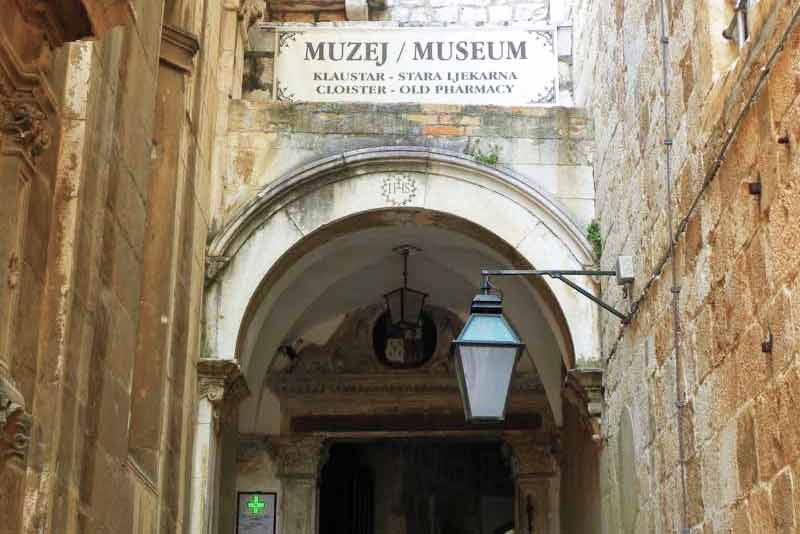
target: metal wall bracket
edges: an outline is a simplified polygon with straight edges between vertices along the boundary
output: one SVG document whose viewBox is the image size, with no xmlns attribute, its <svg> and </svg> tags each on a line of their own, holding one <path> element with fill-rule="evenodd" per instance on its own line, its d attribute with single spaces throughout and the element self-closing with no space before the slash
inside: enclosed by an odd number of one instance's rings
<svg viewBox="0 0 800 534">
<path fill-rule="evenodd" d="M 527 276 L 548 277 L 559 280 L 621 320 L 625 324 L 629 324 L 631 318 L 629 314 L 620 311 L 584 289 L 566 276 L 588 276 L 615 277 L 619 285 L 628 286 L 634 282 L 633 263 L 631 256 L 620 256 L 617 263 L 617 270 L 482 270 L 483 284 L 486 288 L 490 287 L 489 279 L 493 276 Z"/>
<path fill-rule="evenodd" d="M 749 35 L 747 20 L 747 6 L 748 0 L 737 0 L 734 10 L 734 14 L 732 20 L 722 34 L 725 39 L 731 40 L 735 40 L 739 48 L 743 47 Z"/>
</svg>

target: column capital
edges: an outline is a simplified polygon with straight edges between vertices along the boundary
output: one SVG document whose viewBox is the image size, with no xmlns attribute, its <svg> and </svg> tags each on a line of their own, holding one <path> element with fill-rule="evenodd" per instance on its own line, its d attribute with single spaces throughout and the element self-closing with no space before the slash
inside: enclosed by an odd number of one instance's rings
<svg viewBox="0 0 800 534">
<path fill-rule="evenodd" d="M 198 398 L 207 398 L 214 406 L 221 406 L 223 403 L 237 405 L 250 394 L 250 390 L 237 362 L 232 360 L 212 359 L 200 359 L 197 365 L 199 385 L 198 392 Z"/>
<path fill-rule="evenodd" d="M 267 440 L 269 452 L 276 463 L 279 477 L 302 478 L 317 479 L 322 469 L 327 462 L 329 453 L 329 446 L 324 436 L 314 435 L 292 435 L 290 436 L 270 436 Z"/>
<path fill-rule="evenodd" d="M 528 478 L 549 478 L 558 473 L 558 463 L 553 450 L 553 444 L 544 444 L 537 440 L 535 434 L 527 432 L 505 432 L 503 436 L 503 452 L 510 465 L 515 479 Z"/>
<path fill-rule="evenodd" d="M 31 418 L 26 411 L 24 398 L 16 388 L 14 382 L 2 366 L 0 366 L 0 470 L 4 467 L 9 460 L 24 463 L 27 454 L 28 444 L 30 440 Z"/>
<path fill-rule="evenodd" d="M 191 74 L 194 65 L 193 60 L 200 48 L 200 43 L 198 37 L 194 34 L 174 26 L 167 24 L 162 25 L 160 58 L 161 62 L 187 74 Z"/>
</svg>

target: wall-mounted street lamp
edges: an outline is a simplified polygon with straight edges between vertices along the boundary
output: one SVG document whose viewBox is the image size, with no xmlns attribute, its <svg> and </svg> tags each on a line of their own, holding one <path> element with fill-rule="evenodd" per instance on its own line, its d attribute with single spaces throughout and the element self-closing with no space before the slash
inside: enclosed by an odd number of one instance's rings
<svg viewBox="0 0 800 534">
<path fill-rule="evenodd" d="M 611 271 L 592 270 L 570 271 L 548 270 L 483 270 L 481 274 L 483 279 L 481 292 L 473 299 L 469 316 L 463 329 L 452 345 L 459 387 L 467 421 L 504 421 L 513 371 L 525 346 L 521 339 L 502 313 L 502 297 L 491 292 L 490 276 L 546 276 L 560 280 L 625 322 L 629 322 L 630 316 L 618 310 L 574 283 L 566 276 L 597 276 L 616 277 L 619 285 L 628 285 L 634 281 L 632 257 L 619 257 L 616 270 Z"/>
</svg>

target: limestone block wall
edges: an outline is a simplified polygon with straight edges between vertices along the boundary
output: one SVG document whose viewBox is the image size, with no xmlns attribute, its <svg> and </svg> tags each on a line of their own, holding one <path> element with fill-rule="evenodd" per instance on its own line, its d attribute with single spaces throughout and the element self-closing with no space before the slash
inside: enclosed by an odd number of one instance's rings
<svg viewBox="0 0 800 534">
<path fill-rule="evenodd" d="M 492 24 L 503 25 L 521 23 L 561 22 L 568 20 L 571 8 L 572 0 L 385 0 L 381 2 L 370 2 L 369 19 L 375 21 L 392 21 L 403 24 L 462 24 L 475 25 Z M 288 22 L 326 22 L 347 20 L 343 2 L 316 2 L 292 3 L 285 0 L 270 0 L 268 3 L 270 20 Z"/>
<path fill-rule="evenodd" d="M 798 127 L 800 112 L 800 35 L 797 3 L 766 0 L 749 3 L 750 39 L 740 51 L 719 32 L 732 18 L 731 2 L 667 2 L 669 135 L 672 140 L 672 197 L 668 200 L 665 176 L 664 107 L 661 84 L 659 2 L 581 1 L 576 5 L 576 78 L 580 101 L 588 106 L 595 123 L 597 212 L 605 244 L 602 265 L 608 268 L 619 253 L 635 256 L 637 276 L 631 297 L 638 309 L 630 326 L 624 327 L 611 317 L 601 319 L 605 376 L 604 450 L 601 469 L 604 532 L 678 532 L 683 510 L 676 387 L 687 391 L 683 418 L 688 522 L 697 532 L 795 532 L 800 524 L 800 452 L 797 393 L 800 382 L 798 319 L 800 315 L 800 256 L 796 251 L 800 218 Z M 680 368 L 673 351 L 671 309 L 673 267 L 677 273 Z M 667 203 L 671 201 L 677 246 L 674 253 L 669 252 Z M 604 289 L 606 297 L 621 304 L 622 296 L 611 284 Z M 761 194 L 751 194 L 750 183 L 760 183 Z"/>
<path fill-rule="evenodd" d="M 385 10 L 373 10 L 373 17 L 377 20 L 391 20 L 403 23 L 477 24 L 498 24 L 544 22 L 550 20 L 550 0 L 499 0 L 495 1 L 477 0 L 456 1 L 450 0 L 387 0 Z"/>
<path fill-rule="evenodd" d="M 557 199 L 581 226 L 585 227 L 594 218 L 594 201 L 592 165 L 594 159 L 593 128 L 586 114 L 579 110 L 564 108 L 502 108 L 473 106 L 334 104 L 295 104 L 244 100 L 231 103 L 228 143 L 228 161 L 224 176 L 223 215 L 220 224 L 228 220 L 263 188 L 299 166 L 352 149 L 397 145 L 426 146 L 474 155 L 478 160 L 497 156 L 497 165 L 509 168 Z"/>
<path fill-rule="evenodd" d="M 55 130 L 37 160 L 17 152 L 7 138 L 5 109 L 1 110 L 0 167 L 9 183 L 16 183 L 16 173 L 6 172 L 34 160 L 36 185 L 29 214 L 18 220 L 5 209 L 0 212 L 0 227 L 6 236 L 19 225 L 26 257 L 18 306 L 6 307 L 6 292 L 1 293 L 4 335 L 9 324 L 19 331 L 1 342 L 12 358 L 2 358 L 23 397 L 32 422 L 27 456 L 14 469 L 0 465 L 0 532 L 185 532 L 190 515 L 188 506 L 200 316 L 210 204 L 211 158 L 215 116 L 204 111 L 217 106 L 220 28 L 225 17 L 241 20 L 236 6 L 224 8 L 213 2 L 139 0 L 104 4 L 123 4 L 132 11 L 129 23 L 91 41 L 68 44 L 38 57 L 30 72 L 44 72 L 50 81 L 40 93 L 54 96 Z M 8 54 L 27 54 L 33 33 L 4 11 L 3 35 L 19 35 L 23 44 Z M 1 246 L 3 266 L 21 251 Z M 3 108 L 6 86 L 0 83 Z"/>
</svg>

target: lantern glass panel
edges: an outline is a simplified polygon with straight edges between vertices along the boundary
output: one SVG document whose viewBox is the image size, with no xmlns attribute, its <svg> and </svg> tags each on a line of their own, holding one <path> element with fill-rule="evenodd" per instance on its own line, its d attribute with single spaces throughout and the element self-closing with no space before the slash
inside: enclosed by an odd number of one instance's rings
<svg viewBox="0 0 800 534">
<path fill-rule="evenodd" d="M 512 376 L 520 349 L 519 345 L 488 345 L 458 344 L 456 348 L 456 362 L 460 388 L 467 418 L 479 420 L 503 420 Z"/>
<path fill-rule="evenodd" d="M 402 288 L 391 292 L 386 295 L 386 300 L 389 311 L 391 324 L 396 326 L 415 327 L 419 325 L 421 314 L 427 294 L 406 288 Z"/>
<path fill-rule="evenodd" d="M 458 339 L 461 342 L 479 343 L 483 344 L 500 343 L 520 343 L 520 339 L 510 325 L 502 315 L 498 314 L 472 314 Z"/>
</svg>

